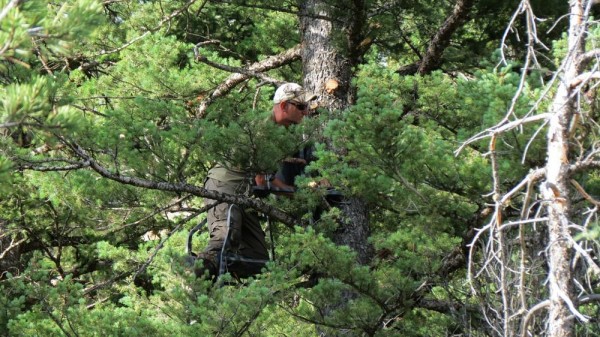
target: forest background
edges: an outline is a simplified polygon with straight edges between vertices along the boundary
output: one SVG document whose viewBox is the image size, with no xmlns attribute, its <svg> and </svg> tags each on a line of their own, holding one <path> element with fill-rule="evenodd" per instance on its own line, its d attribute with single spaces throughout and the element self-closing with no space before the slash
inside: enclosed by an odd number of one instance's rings
<svg viewBox="0 0 600 337">
<path fill-rule="evenodd" d="M 600 336 L 600 278 L 597 211 L 600 204 L 597 79 L 600 6 L 589 0 L 470 0 L 442 1 L 306 0 L 290 1 L 214 0 L 164 1 L 94 0 L 36 1 L 0 0 L 0 313 L 0 336 Z M 273 220 L 275 259 L 257 278 L 221 286 L 197 279 L 182 265 L 188 231 L 204 218 L 203 197 L 233 202 L 258 210 Z M 287 134 L 308 136 L 318 153 L 293 199 L 217 195 L 201 187 L 213 162 L 225 159 L 257 172 L 271 170 L 292 150 L 306 144 Z M 318 107 L 304 125 L 287 130 L 262 123 L 269 116 L 274 89 L 284 81 L 294 81 L 319 94 Z M 308 186 L 326 178 L 345 198 L 335 206 L 325 201 L 326 190 Z M 203 231 L 193 243 L 201 248 L 208 235 Z"/>
</svg>

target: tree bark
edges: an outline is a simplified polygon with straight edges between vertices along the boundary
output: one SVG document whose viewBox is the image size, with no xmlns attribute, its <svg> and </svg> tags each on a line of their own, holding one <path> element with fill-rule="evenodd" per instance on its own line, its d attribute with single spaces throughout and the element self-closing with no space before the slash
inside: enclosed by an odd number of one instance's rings
<svg viewBox="0 0 600 337">
<path fill-rule="evenodd" d="M 547 203 L 549 242 L 547 253 L 549 269 L 548 287 L 550 304 L 548 310 L 548 336 L 555 337 L 565 337 L 574 336 L 574 322 L 570 308 L 576 308 L 571 304 L 576 301 L 570 265 L 572 258 L 572 250 L 569 246 L 569 213 L 570 209 L 569 190 L 569 144 L 570 134 L 569 129 L 576 107 L 572 95 L 571 81 L 577 77 L 578 73 L 576 61 L 583 52 L 583 10 L 582 0 L 571 0 L 570 26 L 568 40 L 568 54 L 563 63 L 564 75 L 553 101 L 547 136 L 547 149 L 546 180 L 540 184 L 540 190 Z"/>
<path fill-rule="evenodd" d="M 305 88 L 319 95 L 319 106 L 329 112 L 331 118 L 335 118 L 344 110 L 355 102 L 355 91 L 351 84 L 354 68 L 358 63 L 361 56 L 359 45 L 363 38 L 362 32 L 366 21 L 366 12 L 365 3 L 361 0 L 355 0 L 343 5 L 348 10 L 343 13 L 330 7 L 326 0 L 306 0 L 301 5 L 301 17 L 302 55 L 304 82 Z M 369 259 L 368 236 L 369 238 L 368 209 L 366 204 L 361 198 L 347 198 L 345 204 L 341 207 L 346 219 L 332 239 L 338 244 L 347 245 L 358 254 L 358 262 L 365 265 Z M 329 149 L 343 156 L 345 149 L 333 148 L 330 143 Z M 327 16 L 332 20 L 324 20 Z"/>
<path fill-rule="evenodd" d="M 309 90 L 319 95 L 319 105 L 332 113 L 346 108 L 354 102 L 354 94 L 351 89 L 350 82 L 352 78 L 352 60 L 335 46 L 341 45 L 341 41 L 335 39 L 334 34 L 333 14 L 326 1 L 318 0 L 305 0 L 301 6 L 301 19 L 302 60 L 304 80 L 304 86 Z M 338 86 L 334 89 L 327 89 L 325 84 L 337 82 Z M 331 21 L 322 19 L 322 17 L 332 17 Z M 335 27 L 336 31 L 342 27 Z"/>
<path fill-rule="evenodd" d="M 455 5 L 452 12 L 445 21 L 442 26 L 429 42 L 428 48 L 422 60 L 420 61 L 419 66 L 416 72 L 421 75 L 429 73 L 438 68 L 441 63 L 444 50 L 449 46 L 452 34 L 458 29 L 463 26 L 467 20 L 471 10 L 474 0 L 458 0 Z"/>
<path fill-rule="evenodd" d="M 453 34 L 462 27 L 463 27 L 468 20 L 475 0 L 458 0 L 453 8 L 452 12 L 448 16 L 440 28 L 431 39 L 428 44 L 427 49 L 423 55 L 418 62 L 402 66 L 397 72 L 401 75 L 405 76 L 417 74 L 422 75 L 428 74 L 435 70 L 439 69 L 442 62 L 442 57 L 444 52 L 450 44 Z"/>
<path fill-rule="evenodd" d="M 344 2 L 337 10 L 324 0 L 306 0 L 301 3 L 300 14 L 304 87 L 317 94 L 320 108 L 328 111 L 330 119 L 338 118 L 344 110 L 355 102 L 355 90 L 351 84 L 354 68 L 360 60 L 361 53 L 358 47 L 363 38 L 362 33 L 367 18 L 364 0 L 354 0 L 350 2 Z M 361 198 L 347 196 L 340 208 L 344 218 L 339 225 L 339 229 L 333 233 L 332 239 L 336 244 L 349 246 L 357 255 L 357 263 L 367 264 L 370 259 L 368 206 Z M 342 307 L 356 295 L 351 292 L 346 292 L 342 303 L 333 303 L 323 310 L 325 320 L 333 311 Z M 339 329 L 331 335 L 340 336 L 351 334 L 351 329 Z M 346 149 L 334 148 L 330 142 L 327 147 L 342 157 Z M 316 326 L 319 336 L 331 336 L 318 326 Z M 346 9 L 342 14 L 339 8 Z"/>
<path fill-rule="evenodd" d="M 319 106 L 329 111 L 332 116 L 347 108 L 355 102 L 355 91 L 351 84 L 354 67 L 358 64 L 361 55 L 359 46 L 363 38 L 362 32 L 366 21 L 366 4 L 361 0 L 357 0 L 345 5 L 348 10 L 344 12 L 344 16 L 340 18 L 340 12 L 328 7 L 327 1 L 317 0 L 305 0 L 301 7 L 302 59 L 305 87 L 319 95 Z M 368 244 L 369 230 L 368 210 L 364 201 L 359 198 L 347 198 L 341 208 L 346 219 L 332 239 L 335 243 L 350 246 L 358 255 L 358 262 L 364 264 L 368 262 L 369 254 Z M 335 149 L 330 145 L 331 150 L 343 155 L 344 149 Z M 331 17 L 331 20 L 324 20 L 323 17 Z M 343 31 L 343 35 L 338 34 Z"/>
</svg>

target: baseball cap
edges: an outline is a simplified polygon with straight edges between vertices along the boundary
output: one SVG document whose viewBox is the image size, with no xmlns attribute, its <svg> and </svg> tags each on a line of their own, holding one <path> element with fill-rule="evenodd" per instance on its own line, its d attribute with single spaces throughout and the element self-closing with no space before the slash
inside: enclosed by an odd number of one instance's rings
<svg viewBox="0 0 600 337">
<path fill-rule="evenodd" d="M 283 101 L 290 101 L 300 103 L 306 103 L 311 101 L 317 98 L 317 95 L 305 91 L 299 84 L 295 83 L 285 83 L 279 87 L 276 91 L 273 99 L 273 103 L 277 104 Z"/>
</svg>

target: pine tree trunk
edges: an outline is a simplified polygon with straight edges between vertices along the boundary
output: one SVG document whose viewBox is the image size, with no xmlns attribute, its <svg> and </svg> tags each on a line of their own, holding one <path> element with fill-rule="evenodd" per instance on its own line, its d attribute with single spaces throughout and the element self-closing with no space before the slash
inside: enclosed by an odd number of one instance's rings
<svg viewBox="0 0 600 337">
<path fill-rule="evenodd" d="M 583 51 L 583 43 L 584 39 L 581 35 L 583 22 L 583 9 L 581 1 L 571 1 L 570 27 L 568 41 L 570 55 L 565 56 L 564 69 L 564 75 L 556 94 L 552 106 L 553 115 L 550 120 L 547 137 L 548 145 L 547 150 L 546 181 L 541 183 L 540 190 L 547 203 L 549 242 L 547 253 L 549 272 L 548 284 L 550 304 L 548 314 L 548 337 L 561 337 L 574 336 L 574 325 L 572 313 L 569 308 L 569 302 L 576 303 L 570 265 L 573 256 L 569 240 L 569 213 L 570 209 L 569 190 L 569 142 L 570 134 L 569 129 L 575 110 L 575 103 L 573 99 L 570 84 L 578 75 L 576 61 Z"/>
<path fill-rule="evenodd" d="M 569 319 L 570 315 L 569 309 L 565 302 L 565 298 L 573 299 L 573 286 L 571 280 L 571 272 L 570 265 L 571 257 L 568 237 L 569 211 L 568 188 L 567 184 L 568 178 L 567 170 L 568 164 L 568 127 L 573 103 L 566 102 L 565 89 L 560 89 L 565 94 L 558 94 L 553 105 L 560 108 L 555 113 L 550 122 L 548 136 L 548 157 L 546 166 L 547 178 L 542 184 L 540 189 L 544 198 L 548 202 L 547 209 L 548 214 L 549 246 L 547 252 L 549 272 L 549 287 L 550 303 L 548 327 L 548 336 L 557 337 L 572 336 L 573 319 Z"/>
<path fill-rule="evenodd" d="M 353 70 L 359 61 L 356 51 L 362 38 L 361 34 L 362 28 L 366 21 L 364 3 L 360 0 L 349 3 L 345 2 L 341 8 L 349 9 L 343 12 L 335 11 L 324 0 L 305 0 L 301 7 L 302 53 L 304 80 L 304 86 L 319 95 L 319 104 L 321 108 L 327 110 L 332 118 L 336 118 L 341 111 L 354 103 L 355 99 L 355 91 L 351 85 Z M 341 245 L 347 245 L 358 253 L 358 262 L 364 264 L 368 262 L 369 257 L 368 238 L 369 234 L 368 217 L 368 211 L 365 202 L 359 198 L 347 198 L 342 210 L 345 217 L 344 223 L 340 224 L 340 229 L 334 234 L 333 241 Z M 330 144 L 328 148 L 343 156 L 345 149 L 334 148 Z M 338 26 L 340 22 L 346 22 L 345 27 Z M 335 18 L 335 20 L 325 20 L 324 17 Z"/>
<path fill-rule="evenodd" d="M 320 0 L 307 0 L 302 3 L 301 12 L 302 60 L 305 86 L 319 95 L 319 105 L 332 113 L 346 108 L 354 102 L 354 95 L 350 85 L 353 64 L 346 53 L 335 46 L 341 46 L 340 36 L 336 41 L 333 33 L 334 29 L 339 32 L 340 27 L 334 27 L 333 21 L 322 19 L 336 15 L 328 7 L 326 1 Z M 326 83 L 333 83 L 337 81 L 338 87 L 328 92 L 326 88 Z"/>
<path fill-rule="evenodd" d="M 301 7 L 302 60 L 303 64 L 304 86 L 319 95 L 319 108 L 328 111 L 330 119 L 339 117 L 342 111 L 354 103 L 355 99 L 355 91 L 351 84 L 354 66 L 358 65 L 358 59 L 354 51 L 357 45 L 355 41 L 360 41 L 360 33 L 362 26 L 365 22 L 364 4 L 362 0 L 353 1 L 350 5 L 346 1 L 340 8 L 350 9 L 344 13 L 336 12 L 324 0 L 305 0 Z M 337 245 L 347 245 L 357 253 L 357 263 L 366 264 L 369 260 L 369 247 L 368 240 L 369 234 L 368 211 L 366 203 L 361 198 L 351 197 L 346 197 L 341 208 L 344 220 L 339 225 L 339 229 L 333 234 L 332 239 Z M 344 295 L 345 300 L 341 303 L 333 303 L 324 310 L 325 319 L 335 310 L 341 308 L 354 297 L 354 293 L 349 292 Z M 336 333 L 330 334 L 316 326 L 319 336 L 344 336 L 352 333 L 351 330 L 339 329 Z M 336 152 L 340 156 L 344 155 L 346 149 L 334 147 L 328 143 L 329 150 Z M 340 22 L 347 22 L 344 27 L 338 26 Z M 322 17 L 336 18 L 333 20 L 326 20 Z"/>
</svg>

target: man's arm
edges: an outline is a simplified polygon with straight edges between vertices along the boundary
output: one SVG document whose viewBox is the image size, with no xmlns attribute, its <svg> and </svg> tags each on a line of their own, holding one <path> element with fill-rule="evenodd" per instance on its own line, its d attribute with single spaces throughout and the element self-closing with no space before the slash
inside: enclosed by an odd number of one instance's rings
<svg viewBox="0 0 600 337">
<path fill-rule="evenodd" d="M 264 196 L 269 193 L 273 193 L 279 195 L 283 195 L 290 196 L 295 192 L 295 188 L 285 183 L 280 179 L 273 175 L 259 174 L 255 176 L 255 181 L 256 185 L 254 189 L 257 195 Z"/>
</svg>

